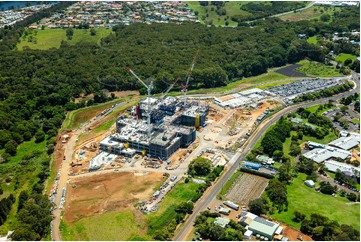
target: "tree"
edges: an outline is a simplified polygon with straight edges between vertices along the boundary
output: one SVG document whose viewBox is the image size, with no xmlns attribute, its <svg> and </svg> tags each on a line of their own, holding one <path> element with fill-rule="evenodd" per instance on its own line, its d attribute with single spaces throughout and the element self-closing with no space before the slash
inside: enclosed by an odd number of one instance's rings
<svg viewBox="0 0 361 242">
<path fill-rule="evenodd" d="M 279 169 L 278 178 L 278 180 L 282 182 L 286 182 L 288 185 L 292 177 L 292 170 L 291 163 L 289 162 L 284 162 Z"/>
<path fill-rule="evenodd" d="M 333 194 L 335 191 L 333 186 L 328 182 L 327 183 L 323 183 L 319 184 L 321 185 L 320 191 L 325 194 Z"/>
<path fill-rule="evenodd" d="M 90 31 L 90 35 L 93 36 L 95 36 L 96 35 L 96 31 L 93 27 Z"/>
<path fill-rule="evenodd" d="M 321 15 L 320 19 L 322 20 L 320 21 L 327 22 L 331 19 L 331 16 L 328 14 L 324 14 L 322 15 Z"/>
<path fill-rule="evenodd" d="M 40 130 L 38 130 L 35 135 L 35 141 L 36 143 L 40 143 L 40 142 L 44 141 L 45 137 L 45 135 L 44 131 Z"/>
<path fill-rule="evenodd" d="M 305 218 L 306 216 L 300 212 L 296 210 L 297 211 L 294 211 L 295 218 L 293 219 L 297 222 L 302 222 Z"/>
<path fill-rule="evenodd" d="M 5 145 L 5 152 L 13 156 L 16 154 L 17 150 L 17 143 L 13 140 L 8 141 Z"/>
<path fill-rule="evenodd" d="M 28 193 L 25 191 L 21 191 L 19 195 L 18 201 L 19 199 L 18 206 L 18 211 L 24 207 L 24 205 L 28 198 Z"/>
<path fill-rule="evenodd" d="M 352 64 L 352 59 L 349 59 L 349 58 L 345 60 L 344 63 L 345 66 L 348 66 Z"/>
<path fill-rule="evenodd" d="M 68 40 L 71 40 L 73 36 L 74 32 L 72 28 L 67 28 L 66 32 L 66 36 Z"/>
<path fill-rule="evenodd" d="M 188 167 L 188 174 L 200 176 L 203 176 L 208 175 L 211 171 L 211 161 L 208 159 L 200 157 L 199 157 L 191 161 L 191 162 Z"/>
<path fill-rule="evenodd" d="M 356 194 L 355 194 L 351 192 L 349 193 L 348 193 L 346 197 L 347 197 L 347 199 L 353 202 L 355 202 L 357 198 Z"/>
<path fill-rule="evenodd" d="M 258 215 L 265 214 L 266 212 L 266 205 L 267 201 L 263 198 L 256 198 L 258 199 L 251 200 L 249 204 L 250 212 L 255 214 Z"/>
</svg>

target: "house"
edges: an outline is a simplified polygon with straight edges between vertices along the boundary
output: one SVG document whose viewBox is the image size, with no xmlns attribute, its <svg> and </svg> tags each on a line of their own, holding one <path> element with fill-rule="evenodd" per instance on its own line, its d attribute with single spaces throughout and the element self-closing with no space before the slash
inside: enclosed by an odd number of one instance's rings
<svg viewBox="0 0 361 242">
<path fill-rule="evenodd" d="M 315 187 L 315 183 L 311 180 L 307 180 L 303 183 L 306 185 L 311 188 Z"/>
<path fill-rule="evenodd" d="M 220 217 L 216 217 L 214 223 L 216 225 L 218 225 L 223 228 L 227 228 L 226 227 L 230 221 L 231 220 Z"/>
<path fill-rule="evenodd" d="M 291 118 L 290 121 L 296 124 L 300 124 L 304 121 L 302 119 L 298 118 Z"/>
</svg>

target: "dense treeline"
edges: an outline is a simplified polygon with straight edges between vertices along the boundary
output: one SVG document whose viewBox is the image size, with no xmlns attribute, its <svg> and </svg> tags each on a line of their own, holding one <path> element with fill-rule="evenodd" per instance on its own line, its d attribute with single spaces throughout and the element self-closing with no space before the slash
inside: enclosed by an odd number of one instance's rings
<svg viewBox="0 0 361 242">
<path fill-rule="evenodd" d="M 2 198 L 0 201 L 0 225 L 2 225 L 7 218 L 8 215 L 11 209 L 12 205 L 15 201 L 15 197 L 11 194 L 6 198 Z"/>
<path fill-rule="evenodd" d="M 11 50 L 9 49 L 14 49 L 16 45 L 24 30 L 24 27 L 26 27 L 31 24 L 39 21 L 43 18 L 49 17 L 54 13 L 67 7 L 74 3 L 75 2 L 71 2 L 65 1 L 67 2 L 60 2 L 46 9 L 41 10 L 22 20 L 17 22 L 13 25 L 9 26 L 5 26 L 5 27 L 0 29 L 0 51 Z"/>
<path fill-rule="evenodd" d="M 301 230 L 303 233 L 311 235 L 313 240 L 320 241 L 360 241 L 360 232 L 348 225 L 343 224 L 339 225 L 338 221 L 331 220 L 324 216 L 319 214 L 313 213 L 311 214 L 310 219 L 306 219 L 304 215 L 300 216 L 301 213 L 296 217 L 301 217 Z"/>
</svg>

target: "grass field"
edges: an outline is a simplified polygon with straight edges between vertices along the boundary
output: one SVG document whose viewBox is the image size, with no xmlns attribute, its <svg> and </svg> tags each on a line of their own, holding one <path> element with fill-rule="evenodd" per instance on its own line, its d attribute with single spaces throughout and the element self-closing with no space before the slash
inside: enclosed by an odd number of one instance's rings
<svg viewBox="0 0 361 242">
<path fill-rule="evenodd" d="M 265 84 L 258 85 L 255 87 L 262 89 L 267 89 L 272 87 L 279 86 L 285 84 L 291 83 L 296 81 L 298 80 L 284 80 L 286 81 L 273 82 Z"/>
<path fill-rule="evenodd" d="M 346 61 L 344 60 L 351 59 L 353 61 L 357 59 L 357 56 L 351 54 L 341 53 L 335 58 L 335 61 L 343 63 Z"/>
<path fill-rule="evenodd" d="M 108 241 L 123 241 L 128 240 L 132 237 L 137 235 L 141 233 L 144 228 L 145 224 L 140 224 L 136 219 L 132 211 L 126 210 L 127 211 L 115 212 L 111 212 L 99 215 L 88 217 L 71 224 L 66 224 L 63 220 L 61 226 L 62 236 L 64 240 L 73 240 Z M 107 231 L 107 233 L 99 233 L 99 231 Z"/>
<path fill-rule="evenodd" d="M 299 64 L 303 65 L 295 70 L 304 73 L 309 76 L 318 77 L 325 77 L 342 76 L 342 74 L 340 73 L 335 69 L 331 67 L 329 67 L 321 63 L 317 62 L 312 62 L 307 60 L 303 60 L 298 63 Z"/>
<path fill-rule="evenodd" d="M 22 190 L 29 191 L 34 183 L 38 181 L 38 174 L 42 168 L 41 163 L 47 160 L 46 147 L 46 141 L 35 143 L 34 140 L 25 142 L 24 142 L 17 147 L 17 154 L 9 159 L 7 163 L 0 164 L 0 181 L 10 176 L 12 179 L 9 185 L 1 184 L 4 191 L 0 198 L 7 197 L 11 192 L 16 198 Z M 3 225 L 0 226 L 0 235 L 6 234 L 9 230 L 13 229 L 12 225 L 16 222 L 16 218 L 18 203 L 18 199 L 16 199 L 15 203 L 14 203 L 6 221 Z M 24 160 L 24 156 L 30 154 L 37 154 L 34 158 L 28 159 L 27 165 L 19 165 L 20 161 Z M 15 180 L 18 180 L 19 184 L 15 192 Z M 4 153 L 4 149 L 0 150 L 0 154 Z"/>
<path fill-rule="evenodd" d="M 74 33 L 72 39 L 73 40 L 67 40 L 66 33 L 66 29 L 50 29 L 38 30 L 36 35 L 34 30 L 27 36 L 20 38 L 20 43 L 17 44 L 17 49 L 22 51 L 24 47 L 27 46 L 31 49 L 37 49 L 46 50 L 52 48 L 59 48 L 62 40 L 66 41 L 70 44 L 73 45 L 81 41 L 85 41 L 92 42 L 96 43 L 102 38 L 106 36 L 111 33 L 112 29 L 101 28 L 97 28 L 95 37 L 90 35 L 90 30 L 74 29 Z M 32 42 L 28 42 L 28 36 L 32 36 L 37 39 L 36 43 Z"/>
<path fill-rule="evenodd" d="M 104 110 L 111 107 L 113 105 L 124 101 L 128 99 L 129 99 L 129 97 L 127 98 L 123 98 L 114 100 L 109 102 L 96 105 L 75 110 L 69 112 L 64 121 L 61 130 L 72 129 L 78 128 L 81 124 L 86 122 L 92 118 L 99 114 Z"/>
<path fill-rule="evenodd" d="M 312 106 L 305 109 L 311 112 L 311 113 L 320 114 L 326 111 L 334 108 L 334 106 L 333 106 L 329 108 L 326 107 L 326 109 L 324 105 L 323 106 L 322 104 L 323 108 L 324 109 L 317 111 L 318 109 L 321 105 L 314 105 L 316 106 Z"/>
<path fill-rule="evenodd" d="M 242 173 L 241 171 L 235 171 L 237 172 L 233 173 L 229 180 L 224 184 L 221 190 L 218 194 L 217 197 L 222 197 L 226 195 L 228 191 L 231 187 L 233 183 Z"/>
<path fill-rule="evenodd" d="M 276 213 L 269 216 L 275 219 L 290 225 L 296 228 L 300 228 L 300 223 L 293 222 L 294 215 L 294 211 L 298 210 L 304 214 L 309 218 L 311 213 L 317 213 L 325 216 L 330 219 L 335 220 L 340 224 L 348 224 L 359 230 L 360 226 L 360 204 L 347 205 L 348 201 L 347 198 L 338 196 L 337 198 L 325 194 L 319 193 L 303 184 L 303 182 L 306 178 L 307 175 L 303 174 L 298 174 L 298 177 L 293 180 L 291 185 L 287 186 L 288 196 L 288 209 L 286 212 Z"/>
<path fill-rule="evenodd" d="M 214 88 L 191 90 L 186 93 L 191 94 L 201 94 L 208 93 L 225 92 L 230 91 L 237 88 L 247 85 L 259 85 L 259 86 L 273 83 L 277 83 L 277 86 L 280 81 L 282 81 L 287 79 L 290 78 L 286 76 L 275 72 L 274 71 L 270 71 L 270 72 L 262 74 L 258 76 L 250 77 L 230 83 L 226 86 Z M 178 95 L 181 93 L 179 92 L 171 92 L 167 95 L 174 95 L 172 96 Z"/>
<path fill-rule="evenodd" d="M 147 219 L 148 225 L 148 233 L 151 237 L 155 231 L 161 229 L 169 223 L 172 219 L 176 217 L 175 207 L 183 202 L 188 202 L 195 194 L 196 196 L 196 191 L 199 186 L 200 185 L 193 182 L 187 183 L 180 183 L 175 186 L 166 196 L 160 204 L 159 210 L 153 213 L 149 214 Z"/>
<path fill-rule="evenodd" d="M 225 5 L 224 9 L 226 10 L 226 15 L 220 16 L 218 15 L 216 11 L 211 11 L 212 7 L 216 10 L 216 7 L 211 5 L 205 6 L 201 6 L 199 2 L 197 1 L 188 1 L 187 3 L 193 12 L 198 12 L 198 20 L 202 22 L 201 23 L 205 24 L 209 21 L 213 21 L 211 22 L 216 26 L 226 26 L 225 22 L 228 21 L 229 25 L 227 26 L 236 26 L 239 24 L 238 23 L 231 20 L 231 17 L 235 15 L 243 15 L 247 16 L 251 14 L 242 10 L 240 10 L 240 6 L 243 4 L 247 3 L 247 1 L 243 2 L 226 2 Z M 203 20 L 202 17 L 206 19 Z M 208 18 L 207 16 L 208 13 Z"/>
<path fill-rule="evenodd" d="M 309 37 L 307 40 L 308 43 L 317 44 L 317 36 L 312 36 L 314 37 Z"/>
<path fill-rule="evenodd" d="M 332 8 L 333 7 L 326 7 L 314 6 L 304 10 L 291 13 L 282 16 L 279 18 L 285 21 L 291 21 L 291 22 L 303 20 L 318 19 L 324 14 L 328 14 L 331 16 L 330 23 L 332 21 L 332 17 L 334 12 L 338 12 L 342 9 L 340 7 L 336 7 Z"/>
</svg>

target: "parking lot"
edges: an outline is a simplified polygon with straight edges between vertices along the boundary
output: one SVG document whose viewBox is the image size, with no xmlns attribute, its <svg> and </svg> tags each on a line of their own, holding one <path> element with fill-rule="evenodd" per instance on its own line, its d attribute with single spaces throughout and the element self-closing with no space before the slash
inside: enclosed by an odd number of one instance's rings
<svg viewBox="0 0 361 242">
<path fill-rule="evenodd" d="M 282 97 L 297 96 L 298 94 L 302 94 L 312 92 L 314 92 L 321 89 L 328 88 L 335 86 L 341 83 L 338 79 L 327 79 L 315 78 L 311 79 L 304 79 L 300 81 L 282 85 L 280 86 L 273 87 L 267 90 L 278 95 Z"/>
</svg>

